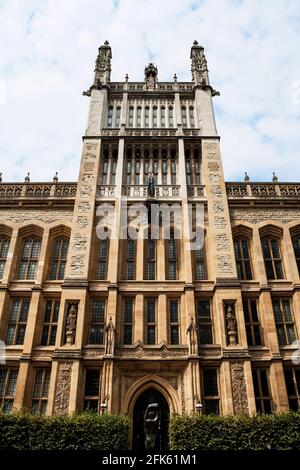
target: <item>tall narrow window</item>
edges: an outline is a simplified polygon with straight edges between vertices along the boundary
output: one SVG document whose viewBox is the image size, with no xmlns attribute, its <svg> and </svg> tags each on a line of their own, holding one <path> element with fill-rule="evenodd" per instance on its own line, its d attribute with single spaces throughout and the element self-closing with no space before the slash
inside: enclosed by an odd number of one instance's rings
<svg viewBox="0 0 300 470">
<path fill-rule="evenodd" d="M 238 275 L 238 278 L 242 280 L 252 280 L 251 262 L 250 258 L 249 241 L 246 239 L 235 239 L 234 242 L 234 246 L 236 262 Z"/>
<path fill-rule="evenodd" d="M 117 163 L 117 159 L 115 158 L 113 158 L 111 168 L 111 184 L 114 185 L 115 185 L 116 173 Z"/>
<path fill-rule="evenodd" d="M 119 107 L 117 107 L 116 110 L 115 126 L 115 127 L 119 128 L 117 127 L 120 127 L 120 122 L 121 112 L 121 108 Z"/>
<path fill-rule="evenodd" d="M 300 407 L 300 368 L 285 367 L 284 370 L 285 380 L 288 397 L 289 403 L 289 407 L 291 410 L 298 411 Z"/>
<path fill-rule="evenodd" d="M 104 335 L 105 313 L 105 307 L 106 303 L 104 299 L 94 299 L 92 302 L 92 310 L 90 327 L 89 340 L 89 344 L 104 344 Z"/>
<path fill-rule="evenodd" d="M 130 185 L 131 183 L 131 168 L 132 166 L 131 159 L 129 159 L 127 160 L 126 171 L 126 184 Z"/>
<path fill-rule="evenodd" d="M 128 239 L 126 243 L 126 252 L 125 279 L 128 280 L 134 280 L 135 278 L 135 274 L 136 254 L 136 244 L 135 240 L 131 239 Z"/>
<path fill-rule="evenodd" d="M 145 271 L 145 279 L 148 280 L 155 280 L 156 278 L 156 241 L 155 239 L 147 238 L 149 239 L 145 239 L 146 262 Z M 149 237 L 150 235 L 150 229 L 149 231 Z"/>
<path fill-rule="evenodd" d="M 145 107 L 144 116 L 144 125 L 147 129 L 149 126 L 149 107 L 147 106 Z"/>
<path fill-rule="evenodd" d="M 99 251 L 98 268 L 97 279 L 100 280 L 105 280 L 107 277 L 108 256 L 109 252 L 109 239 L 107 238 L 99 240 Z"/>
<path fill-rule="evenodd" d="M 190 185 L 192 184 L 192 176 L 191 167 L 191 163 L 189 159 L 186 159 L 186 176 L 187 184 Z"/>
<path fill-rule="evenodd" d="M 139 107 L 137 107 L 137 127 L 141 127 L 141 121 L 142 113 L 142 109 L 139 105 Z"/>
<path fill-rule="evenodd" d="M 102 172 L 101 183 L 104 185 L 108 184 L 107 183 L 108 164 L 108 155 L 109 154 L 105 153 L 102 165 Z"/>
<path fill-rule="evenodd" d="M 154 345 L 156 342 L 156 299 L 154 298 L 147 298 L 146 301 L 146 336 L 145 341 L 146 339 L 146 344 L 150 345 Z"/>
<path fill-rule="evenodd" d="M 52 255 L 51 262 L 50 274 L 49 276 L 50 280 L 63 280 L 65 276 L 65 268 L 67 260 L 68 250 L 69 244 L 69 240 L 65 238 L 59 238 L 61 239 L 56 239 L 53 243 Z"/>
<path fill-rule="evenodd" d="M 158 183 L 158 160 L 154 160 L 153 163 L 153 170 L 154 182 L 156 186 Z"/>
<path fill-rule="evenodd" d="M 18 369 L 8 369 L 2 368 L 4 369 L 0 369 L 0 408 L 1 406 L 6 413 L 12 413 L 15 394 L 18 375 Z"/>
<path fill-rule="evenodd" d="M 268 369 L 264 368 L 253 368 L 252 372 L 254 389 L 256 405 L 256 409 L 257 413 L 271 413 L 272 409 L 268 375 Z"/>
<path fill-rule="evenodd" d="M 123 328 L 123 344 L 126 345 L 130 345 L 132 344 L 133 336 L 133 306 L 134 302 L 133 298 L 127 297 L 124 300 L 124 307 Z"/>
<path fill-rule="evenodd" d="M 205 262 L 204 248 L 200 248 L 193 251 L 194 260 L 195 268 L 195 279 L 198 280 L 204 280 L 206 279 L 206 275 Z"/>
<path fill-rule="evenodd" d="M 208 415 L 210 414 L 219 415 L 220 413 L 219 405 L 220 399 L 218 383 L 218 372 L 216 368 L 202 368 L 202 382 L 203 396 L 204 414 Z"/>
<path fill-rule="evenodd" d="M 165 118 L 165 107 L 161 107 L 160 111 L 161 121 L 161 127 L 164 128 L 166 123 Z"/>
<path fill-rule="evenodd" d="M 56 339 L 57 327 L 59 312 L 60 304 L 60 300 L 56 299 L 47 299 L 45 305 L 45 309 L 42 330 L 41 345 L 54 346 Z"/>
<path fill-rule="evenodd" d="M 35 279 L 40 250 L 41 243 L 40 239 L 34 238 L 29 238 L 24 240 L 23 249 L 20 262 L 18 276 L 19 279 L 26 279 L 31 280 Z"/>
<path fill-rule="evenodd" d="M 248 345 L 251 346 L 257 346 L 262 344 L 261 335 L 261 330 L 259 318 L 257 308 L 257 304 L 256 300 L 250 299 L 245 299 L 243 302 L 243 306 L 245 321 L 247 337 Z"/>
<path fill-rule="evenodd" d="M 295 256 L 298 269 L 299 276 L 300 274 L 300 235 L 293 237 L 292 240 L 294 251 Z"/>
<path fill-rule="evenodd" d="M 4 278 L 3 277 L 5 266 L 7 258 L 10 241 L 8 238 L 1 238 L 0 236 L 0 279 Z"/>
<path fill-rule="evenodd" d="M 191 107 L 189 109 L 189 116 L 190 124 L 191 128 L 194 128 L 195 127 L 194 114 L 194 109 L 195 108 Z"/>
<path fill-rule="evenodd" d="M 290 305 L 290 300 L 287 298 L 280 298 L 272 300 L 274 314 L 277 332 L 278 340 L 280 346 L 291 344 L 296 340 L 295 328 L 294 321 Z"/>
<path fill-rule="evenodd" d="M 113 108 L 111 105 L 108 109 L 107 122 L 107 127 L 110 128 L 112 127 L 113 109 Z"/>
<path fill-rule="evenodd" d="M 129 116 L 128 123 L 129 127 L 133 128 L 131 127 L 133 127 L 133 123 L 134 109 L 135 108 L 131 107 L 129 109 Z"/>
<path fill-rule="evenodd" d="M 153 128 L 157 128 L 157 108 L 155 105 L 153 108 Z"/>
<path fill-rule="evenodd" d="M 145 155 L 144 166 L 144 184 L 147 185 L 149 180 L 149 160 L 145 158 L 147 157 Z"/>
<path fill-rule="evenodd" d="M 163 185 L 167 185 L 167 175 L 168 169 L 167 160 L 162 160 L 162 183 Z"/>
<path fill-rule="evenodd" d="M 25 334 L 28 314 L 30 302 L 30 298 L 23 298 L 17 297 L 12 300 L 10 316 L 8 324 L 6 340 L 6 345 L 22 345 L 24 341 Z"/>
<path fill-rule="evenodd" d="M 201 185 L 200 167 L 200 163 L 199 160 L 195 160 L 194 164 L 195 172 L 195 184 L 199 185 L 200 183 Z"/>
<path fill-rule="evenodd" d="M 84 400 L 83 407 L 84 411 L 88 410 L 89 411 L 98 413 L 99 409 L 100 383 L 100 371 L 97 369 L 86 369 L 85 380 Z"/>
<path fill-rule="evenodd" d="M 169 107 L 168 110 L 169 116 L 168 114 L 169 118 L 169 126 L 170 128 L 174 127 L 173 112 L 173 107 Z"/>
<path fill-rule="evenodd" d="M 166 278 L 169 280 L 176 280 L 178 276 L 177 271 L 178 273 L 178 269 L 177 248 L 177 240 L 173 238 L 166 240 L 166 274 L 167 274 Z"/>
<path fill-rule="evenodd" d="M 261 240 L 266 272 L 268 279 L 283 279 L 284 275 L 283 274 L 282 263 L 280 249 L 278 240 L 273 238 L 264 238 Z"/>
<path fill-rule="evenodd" d="M 32 398 L 32 404 L 31 409 L 33 414 L 41 414 L 45 415 L 47 406 L 48 399 L 48 395 L 50 379 L 50 375 L 51 371 L 48 369 L 37 369 L 35 372 L 35 379 Z"/>
<path fill-rule="evenodd" d="M 213 333 L 212 324 L 211 309 L 210 300 L 198 299 L 197 300 L 196 304 L 197 308 L 197 322 L 198 326 L 199 344 L 203 345 L 204 344 L 213 344 Z"/>
<path fill-rule="evenodd" d="M 169 302 L 169 322 L 170 340 L 170 344 L 174 345 L 178 345 L 179 343 L 179 303 L 178 299 L 170 299 Z"/>
<path fill-rule="evenodd" d="M 184 107 L 181 108 L 182 120 L 182 126 L 186 128 L 187 126 L 187 119 L 186 108 Z"/>
<path fill-rule="evenodd" d="M 135 184 L 138 185 L 140 184 L 140 160 L 136 159 L 135 164 Z"/>
<path fill-rule="evenodd" d="M 172 184 L 176 184 L 176 150 L 173 148 L 171 148 L 171 182 Z"/>
</svg>

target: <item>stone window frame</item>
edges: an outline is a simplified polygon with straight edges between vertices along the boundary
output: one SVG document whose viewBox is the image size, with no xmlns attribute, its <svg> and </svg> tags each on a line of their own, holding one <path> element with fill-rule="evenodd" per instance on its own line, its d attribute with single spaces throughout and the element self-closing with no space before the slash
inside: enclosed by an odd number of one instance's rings
<svg viewBox="0 0 300 470">
<path fill-rule="evenodd" d="M 180 323 L 181 313 L 181 298 L 177 296 L 168 296 L 167 302 L 168 310 L 168 334 L 169 344 L 172 345 L 177 346 L 181 344 L 181 338 L 180 329 L 181 321 Z M 177 321 L 172 321 L 171 314 L 171 303 L 176 301 L 177 305 Z M 177 332 L 178 342 L 173 342 L 172 339 L 172 332 L 176 327 Z"/>
<path fill-rule="evenodd" d="M 39 345 L 44 346 L 55 346 L 57 334 L 57 330 L 59 317 L 60 304 L 61 300 L 60 297 L 47 297 L 44 299 L 43 320 L 42 319 L 40 338 Z M 50 312 L 49 321 L 45 321 L 47 310 L 47 305 L 50 305 Z M 43 341 L 43 337 L 46 337 L 46 341 Z M 54 341 L 52 345 L 51 343 L 53 338 L 54 336 Z M 48 333 L 44 336 L 44 331 Z M 52 332 L 55 331 L 55 334 Z"/>
<path fill-rule="evenodd" d="M 1 380 L 0 385 L 1 383 L 0 394 L 0 406 L 4 408 L 7 413 L 12 413 L 15 396 L 18 377 L 19 371 L 19 367 L 0 367 L 0 376 L 2 375 L 4 379 Z"/>
<path fill-rule="evenodd" d="M 102 376 L 100 367 L 88 367 L 88 366 L 84 368 L 84 377 L 83 398 L 83 411 L 89 410 L 92 411 L 99 413 L 100 409 L 100 404 L 101 386 L 101 382 Z M 99 383 L 98 384 L 98 394 L 96 395 L 89 395 L 85 392 L 87 392 L 87 376 L 89 372 L 98 372 Z M 97 407 L 93 408 L 90 409 L 84 405 L 87 403 L 92 403 L 90 402 L 95 402 Z"/>
<path fill-rule="evenodd" d="M 107 317 L 107 307 L 108 301 L 107 297 L 102 295 L 103 296 L 92 296 L 89 301 L 89 305 L 88 307 L 89 311 L 88 324 L 87 338 L 86 345 L 89 346 L 98 346 L 102 347 L 105 343 L 105 329 Z M 103 320 L 99 321 L 93 319 L 94 307 L 96 302 L 104 302 Z M 100 328 L 100 340 L 101 338 L 101 326 L 102 328 L 102 342 L 91 342 L 93 325 L 98 328 Z"/>
<path fill-rule="evenodd" d="M 282 247 L 283 241 L 283 229 L 274 225 L 266 225 L 268 226 L 260 227 L 259 231 L 261 246 L 265 269 L 266 276 L 269 281 L 279 280 L 286 279 L 286 276 L 284 266 L 284 260 Z M 270 255 L 270 257 L 266 257 L 264 251 L 264 241 L 267 241 L 267 244 Z M 279 256 L 274 256 L 274 248 L 271 242 L 276 242 Z M 270 268 L 272 271 L 272 277 L 267 273 Z"/>
<path fill-rule="evenodd" d="M 165 279 L 171 281 L 175 281 L 179 280 L 180 266 L 180 242 L 181 240 L 175 237 L 175 233 L 176 229 L 173 225 L 170 228 L 170 238 L 164 238 L 165 262 Z M 173 264 L 175 267 L 175 276 L 176 277 L 172 278 L 170 268 Z M 170 249 L 176 254 L 171 257 L 171 261 L 169 256 Z M 173 244 L 175 248 L 170 248 Z"/>
<path fill-rule="evenodd" d="M 289 407 L 291 410 L 298 411 L 300 407 L 300 380 L 299 378 L 299 383 L 296 374 L 296 370 L 299 375 L 300 378 L 300 367 L 294 366 L 290 366 L 284 365 L 284 372 L 286 389 L 289 403 Z M 292 376 L 291 379 L 293 387 L 294 389 L 292 394 L 287 379 L 287 372 L 291 372 Z M 295 407 L 291 406 L 291 401 L 293 401 L 297 406 Z"/>
<path fill-rule="evenodd" d="M 22 346 L 24 343 L 26 332 L 29 312 L 31 299 L 32 298 L 28 295 L 12 296 L 10 300 L 10 305 L 9 316 L 7 324 L 6 335 L 6 346 L 12 346 L 17 345 Z M 13 331 L 12 341 L 10 340 L 9 333 L 10 327 Z M 16 312 L 13 307 L 16 305 L 17 301 L 19 301 L 19 305 Z M 20 338 L 19 336 L 21 331 L 23 332 Z M 24 311 L 24 304 L 27 305 Z M 22 339 L 22 341 L 19 340 Z"/>
<path fill-rule="evenodd" d="M 157 342 L 157 320 L 158 300 L 158 296 L 148 295 L 144 297 L 144 341 L 145 345 L 153 346 L 158 343 Z M 154 301 L 154 309 L 155 315 L 154 322 L 152 321 L 148 321 L 149 317 L 148 316 L 148 303 L 150 300 Z M 148 338 L 149 329 L 147 328 L 154 328 L 154 342 L 150 342 L 148 341 L 149 337 Z"/>
<path fill-rule="evenodd" d="M 199 295 L 195 297 L 195 306 L 196 322 L 198 329 L 198 343 L 200 347 L 207 345 L 211 345 L 215 344 L 214 318 L 213 313 L 213 299 L 210 297 L 203 297 Z M 202 321 L 199 321 L 199 311 L 198 307 L 199 303 L 205 303 L 209 304 L 209 312 L 210 314 L 209 319 L 204 317 L 202 317 L 206 319 Z M 205 327 L 210 329 L 211 338 L 211 342 L 207 343 L 208 342 L 203 342 L 200 340 L 201 328 Z"/>
<path fill-rule="evenodd" d="M 298 337 L 295 319 L 292 302 L 292 298 L 288 296 L 282 296 L 277 294 L 277 295 L 272 296 L 272 306 L 274 317 L 278 342 L 280 348 L 291 345 Z M 288 307 L 291 320 L 287 320 L 284 313 L 283 302 L 287 302 Z M 275 302 L 279 302 L 279 309 L 281 316 L 281 321 L 276 320 L 276 311 L 274 307 Z M 280 339 L 279 328 L 283 329 L 285 342 L 281 343 Z M 290 327 L 291 328 L 293 338 L 289 338 L 290 333 L 289 332 Z"/>
<path fill-rule="evenodd" d="M 256 347 L 260 347 L 264 346 L 264 340 L 261 321 L 260 317 L 259 306 L 259 298 L 255 297 L 245 297 L 243 296 L 242 300 L 245 325 L 247 338 L 247 342 L 248 346 L 252 348 Z M 253 320 L 253 314 L 252 303 L 255 303 L 256 308 L 257 320 Z M 259 345 L 256 341 L 255 329 L 259 329 L 260 343 Z M 245 311 L 249 314 L 249 322 L 246 318 Z M 245 305 L 247 305 L 247 310 L 245 309 Z M 249 339 L 251 337 L 251 345 Z"/>
<path fill-rule="evenodd" d="M 135 296 L 131 295 L 127 295 L 122 298 L 122 323 L 123 327 L 122 336 L 122 342 L 124 346 L 128 346 L 133 344 L 134 337 L 135 309 Z M 126 320 L 126 301 L 127 303 L 129 299 L 131 302 L 131 320 Z M 126 329 L 127 329 L 130 328 L 131 330 L 131 341 L 129 342 L 125 341 L 126 335 Z"/>
<path fill-rule="evenodd" d="M 300 225 L 298 225 L 295 227 L 290 228 L 290 234 L 293 247 L 294 254 L 296 263 L 298 270 L 298 274 L 300 278 Z M 295 245 L 297 244 L 298 246 Z"/>
<path fill-rule="evenodd" d="M 12 230 L 11 228 L 4 225 L 0 225 L 0 283 L 4 275 L 7 259 L 9 251 L 12 234 Z"/>
<path fill-rule="evenodd" d="M 42 238 L 34 235 L 23 237 L 21 245 L 21 250 L 19 258 L 18 266 L 16 274 L 16 279 L 19 281 L 26 281 L 28 280 L 35 281 L 37 275 L 38 265 L 39 260 L 40 256 L 42 242 Z M 26 255 L 25 248 L 26 244 L 30 244 L 29 251 L 29 255 Z M 29 272 L 34 265 L 34 273 Z M 25 274 L 21 274 L 24 266 L 25 266 L 24 273 Z"/>
<path fill-rule="evenodd" d="M 34 414 L 40 414 L 45 415 L 47 410 L 48 399 L 51 374 L 51 367 L 34 367 L 34 378 L 32 391 L 31 408 L 31 412 Z M 41 376 L 38 381 L 39 375 Z"/>
<path fill-rule="evenodd" d="M 273 402 L 271 385 L 270 378 L 270 367 L 262 365 L 252 364 L 252 377 L 254 389 L 256 408 L 257 413 L 261 412 L 262 413 L 266 413 L 268 414 L 274 412 L 274 406 Z M 261 373 L 264 370 L 268 390 L 268 394 L 264 394 L 264 390 L 263 389 Z M 267 410 L 266 412 L 266 408 L 265 403 L 269 403 Z M 259 410 L 257 405 L 259 401 Z M 255 384 L 257 384 L 257 391 Z M 256 379 L 254 378 L 256 374 Z"/>
<path fill-rule="evenodd" d="M 234 250 L 235 259 L 237 270 L 238 277 L 241 282 L 247 282 L 254 279 L 253 259 L 252 252 L 253 229 L 249 227 L 242 225 L 238 225 L 234 227 L 233 226 L 232 231 Z M 244 256 L 242 242 L 247 241 L 247 248 L 249 257 L 248 258 Z M 236 248 L 236 242 L 239 242 L 239 246 L 242 256 L 239 260 L 237 257 Z M 251 276 L 250 278 L 247 278 L 247 270 L 246 265 L 247 261 L 249 263 Z M 238 262 L 242 263 L 241 264 L 242 272 L 242 276 L 239 276 Z"/>
<path fill-rule="evenodd" d="M 112 105 L 110 105 L 109 107 L 108 105 L 107 114 L 107 126 L 108 128 L 112 128 L 113 126 L 113 109 L 114 109 Z"/>
<path fill-rule="evenodd" d="M 201 389 L 203 409 L 203 415 L 210 414 L 212 413 L 207 413 L 208 403 L 209 402 L 213 402 L 217 403 L 218 411 L 217 415 L 221 415 L 222 411 L 221 408 L 221 404 L 220 381 L 220 367 L 215 365 L 206 365 L 201 368 Z M 214 370 L 216 374 L 216 380 L 218 393 L 217 394 L 213 394 L 211 395 L 206 393 L 205 386 L 205 371 L 207 371 L 208 370 Z"/>
<path fill-rule="evenodd" d="M 104 239 L 97 239 L 96 244 L 97 254 L 96 275 L 96 277 L 95 275 L 97 281 L 106 281 L 108 276 L 109 255 L 110 249 L 110 238 L 108 237 Z M 106 246 L 106 252 L 103 253 L 102 250 L 104 243 Z"/>
<path fill-rule="evenodd" d="M 152 281 L 157 279 L 157 240 L 149 237 L 151 237 L 151 227 L 149 227 L 145 229 L 146 233 L 144 239 L 143 238 L 144 250 L 144 272 L 143 279 L 146 280 Z M 149 243 L 153 243 L 154 245 L 154 257 L 150 257 L 149 254 Z M 154 265 L 154 276 L 153 278 L 149 277 L 149 264 Z"/>
</svg>

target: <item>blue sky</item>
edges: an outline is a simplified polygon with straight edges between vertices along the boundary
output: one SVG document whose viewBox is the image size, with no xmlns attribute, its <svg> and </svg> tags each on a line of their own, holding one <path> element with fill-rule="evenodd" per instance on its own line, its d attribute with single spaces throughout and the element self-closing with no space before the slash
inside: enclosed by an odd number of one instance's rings
<svg viewBox="0 0 300 470">
<path fill-rule="evenodd" d="M 179 80 L 190 80 L 190 48 L 194 38 L 205 47 L 212 85 L 221 92 L 221 96 L 214 98 L 215 109 L 226 180 L 241 180 L 246 170 L 252 180 L 270 181 L 274 170 L 281 181 L 300 181 L 299 147 L 300 141 L 300 0 L 163 0 L 4 0 L 0 0 L 0 168 L 4 181 L 21 181 L 30 170 L 32 181 L 50 181 L 57 170 L 61 181 L 77 180 L 81 150 L 81 137 L 85 130 L 89 99 L 81 95 L 92 83 L 94 64 L 98 46 L 108 39 L 113 49 L 112 80 L 123 80 L 127 72 L 130 80 L 143 80 L 144 65 L 151 59 L 158 67 L 160 80 L 171 80 L 176 71 Z"/>
</svg>

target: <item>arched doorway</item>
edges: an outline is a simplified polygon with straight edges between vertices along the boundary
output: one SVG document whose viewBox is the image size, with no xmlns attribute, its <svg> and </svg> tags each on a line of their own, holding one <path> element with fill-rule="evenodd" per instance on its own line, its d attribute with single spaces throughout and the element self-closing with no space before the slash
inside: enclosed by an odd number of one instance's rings
<svg viewBox="0 0 300 470">
<path fill-rule="evenodd" d="M 134 407 L 133 418 L 133 449 L 144 450 L 164 450 L 168 448 L 168 435 L 169 413 L 169 407 L 166 399 L 156 388 L 149 388 L 142 393 L 137 400 Z"/>
</svg>

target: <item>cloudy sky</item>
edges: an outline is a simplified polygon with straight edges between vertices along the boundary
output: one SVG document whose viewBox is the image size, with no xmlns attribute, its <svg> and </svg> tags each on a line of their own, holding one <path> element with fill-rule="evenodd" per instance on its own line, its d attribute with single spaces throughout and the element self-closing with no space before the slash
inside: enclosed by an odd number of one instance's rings
<svg viewBox="0 0 300 470">
<path fill-rule="evenodd" d="M 241 180 L 246 169 L 252 180 L 270 181 L 274 170 L 281 181 L 300 181 L 300 0 L 64 0 L 0 0 L 0 167 L 4 181 L 21 181 L 29 170 L 33 181 L 49 181 L 57 170 L 61 181 L 76 180 L 81 150 L 81 137 L 85 130 L 89 99 L 81 95 L 92 83 L 94 64 L 98 46 L 108 39 L 113 49 L 112 81 L 123 80 L 127 72 L 131 81 L 142 81 L 144 67 L 149 60 L 154 61 L 158 67 L 160 81 L 171 81 L 175 71 L 179 80 L 190 80 L 190 48 L 194 38 L 205 47 L 212 85 L 222 93 L 214 99 L 218 129 L 221 139 L 225 176 L 227 180 Z"/>
</svg>

